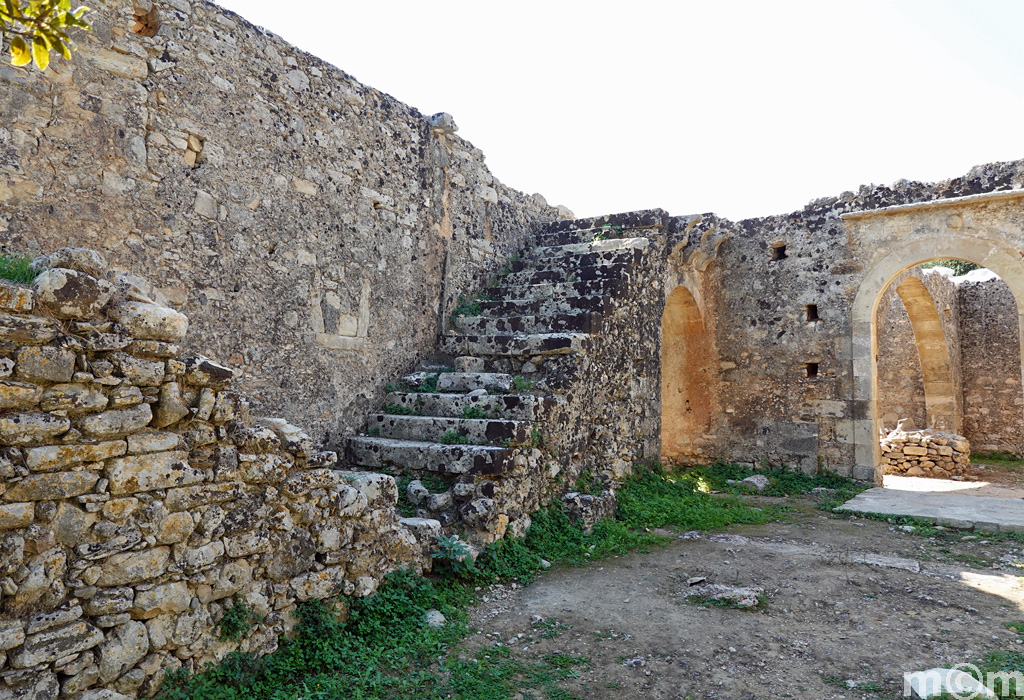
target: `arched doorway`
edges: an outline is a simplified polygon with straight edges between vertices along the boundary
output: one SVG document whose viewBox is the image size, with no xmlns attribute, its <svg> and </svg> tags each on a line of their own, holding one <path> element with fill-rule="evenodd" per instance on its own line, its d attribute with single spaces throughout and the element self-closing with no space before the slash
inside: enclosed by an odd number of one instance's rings
<svg viewBox="0 0 1024 700">
<path fill-rule="evenodd" d="M 881 483 L 879 436 L 878 337 L 876 322 L 878 305 L 884 291 L 897 276 L 914 266 L 933 260 L 954 258 L 969 261 L 993 271 L 1005 281 L 1016 301 L 1018 334 L 1024 326 L 1024 266 L 1014 250 L 1001 242 L 979 236 L 970 238 L 964 237 L 935 236 L 916 241 L 890 253 L 876 263 L 864 278 L 856 295 L 852 309 L 851 340 L 853 367 L 853 427 L 855 447 L 855 462 L 854 475 L 862 478 L 872 474 L 876 483 Z M 1016 368 L 1011 370 L 1019 381 L 1022 376 L 1022 357 L 1006 358 Z M 918 299 L 911 302 L 924 306 L 919 294 Z M 940 379 L 934 388 L 938 393 L 941 389 Z M 924 319 L 929 315 L 926 309 L 920 315 Z"/>
<path fill-rule="evenodd" d="M 681 285 L 675 288 L 667 299 L 662 320 L 661 366 L 662 370 L 662 458 L 667 461 L 680 461 L 686 459 L 697 459 L 701 457 L 700 444 L 710 425 L 712 413 L 711 400 L 712 396 L 710 367 L 711 353 L 707 329 L 695 298 L 689 289 Z"/>
</svg>

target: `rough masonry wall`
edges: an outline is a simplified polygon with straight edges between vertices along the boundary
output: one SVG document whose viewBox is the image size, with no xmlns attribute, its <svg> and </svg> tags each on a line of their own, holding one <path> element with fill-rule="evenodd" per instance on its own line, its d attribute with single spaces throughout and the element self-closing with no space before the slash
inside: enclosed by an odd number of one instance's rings
<svg viewBox="0 0 1024 700">
<path fill-rule="evenodd" d="M 0 698 L 51 700 L 99 687 L 133 696 L 154 693 L 169 668 L 197 669 L 235 649 L 263 654 L 276 648 L 278 636 L 295 623 L 291 613 L 298 601 L 373 592 L 385 574 L 398 567 L 426 568 L 441 525 L 436 520 L 396 519 L 397 488 L 392 476 L 335 470 L 336 453 L 315 450 L 309 435 L 281 418 L 249 419 L 249 402 L 231 387 L 232 371 L 202 356 L 181 352 L 188 318 L 152 300 L 153 288 L 137 276 L 108 272 L 100 255 L 80 249 L 55 253 L 32 289 L 0 282 L 0 620 Z M 224 612 L 240 600 L 263 618 L 257 629 L 240 643 L 222 640 L 216 626 Z"/>
<path fill-rule="evenodd" d="M 707 436 L 704 459 L 719 458 L 752 462 L 784 463 L 810 470 L 820 465 L 848 474 L 855 461 L 854 421 L 865 418 L 853 404 L 851 308 L 866 271 L 907 232 L 893 230 L 888 241 L 851 237 L 841 216 L 845 213 L 1017 188 L 1024 182 L 1024 163 L 1016 162 L 982 165 L 963 177 L 934 184 L 901 181 L 891 186 L 862 186 L 859 191 L 813 201 L 804 210 L 786 215 L 735 222 L 704 214 L 696 225 L 685 224 L 695 217 L 679 218 L 667 246 L 674 259 L 680 259 L 687 275 L 695 278 L 706 323 L 713 333 L 715 354 L 721 373 L 715 394 L 716 411 Z M 818 321 L 808 321 L 807 306 L 814 305 Z"/>
<path fill-rule="evenodd" d="M 193 319 L 192 338 L 239 373 L 239 382 L 258 409 L 271 408 L 306 426 L 315 440 L 332 443 L 361 427 L 366 411 L 381 400 L 383 385 L 429 351 L 459 295 L 477 287 L 507 257 L 520 249 L 534 221 L 557 219 L 562 212 L 500 184 L 487 170 L 482 153 L 453 133 L 450 116 L 430 122 L 417 111 L 232 14 L 200 0 L 110 0 L 93 13 L 94 33 L 82 35 L 72 62 L 54 61 L 45 73 L 0 65 L 0 251 L 39 252 L 75 244 L 101 250 L 115 266 L 147 275 L 173 305 Z M 155 19 L 155 36 L 135 34 L 137 13 Z"/>
<path fill-rule="evenodd" d="M 1005 451 L 1017 454 L 1024 453 L 1024 396 L 1022 392 L 1020 371 L 1015 371 L 1021 357 L 1017 304 L 1008 286 L 989 271 L 977 270 L 958 279 L 958 295 L 962 321 L 961 336 L 963 363 L 964 433 L 978 452 Z"/>
</svg>

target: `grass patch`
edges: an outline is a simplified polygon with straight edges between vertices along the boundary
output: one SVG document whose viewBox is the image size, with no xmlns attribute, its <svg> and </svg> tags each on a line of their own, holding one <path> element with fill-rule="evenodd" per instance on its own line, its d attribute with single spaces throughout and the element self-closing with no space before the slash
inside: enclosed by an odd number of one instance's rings
<svg viewBox="0 0 1024 700">
<path fill-rule="evenodd" d="M 471 444 L 471 440 L 467 436 L 461 435 L 455 430 L 449 430 L 442 434 L 439 440 L 440 444 L 449 445 L 466 445 Z"/>
<path fill-rule="evenodd" d="M 29 267 L 33 258 L 27 255 L 11 254 L 0 254 L 0 279 L 8 280 L 21 284 L 31 284 L 37 276 L 36 272 Z"/>
<path fill-rule="evenodd" d="M 1024 457 L 1015 453 L 1002 451 L 996 452 L 976 452 L 971 454 L 971 461 L 974 463 L 1007 465 L 1010 466 L 1019 466 L 1024 465 Z"/>
<path fill-rule="evenodd" d="M 399 404 L 388 404 L 383 407 L 383 412 L 390 415 L 419 415 L 419 411 L 407 406 Z"/>
</svg>

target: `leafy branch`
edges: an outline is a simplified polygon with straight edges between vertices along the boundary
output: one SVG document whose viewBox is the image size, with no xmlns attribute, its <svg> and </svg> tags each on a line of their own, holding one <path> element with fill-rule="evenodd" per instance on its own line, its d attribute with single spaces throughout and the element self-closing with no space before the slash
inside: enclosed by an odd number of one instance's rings
<svg viewBox="0 0 1024 700">
<path fill-rule="evenodd" d="M 70 0 L 0 0 L 0 33 L 8 37 L 11 63 L 16 66 L 24 66 L 33 61 L 41 72 L 49 65 L 51 50 L 70 60 L 74 44 L 66 31 L 74 26 L 89 31 L 92 27 L 82 18 L 91 9 L 82 5 L 72 10 Z"/>
</svg>

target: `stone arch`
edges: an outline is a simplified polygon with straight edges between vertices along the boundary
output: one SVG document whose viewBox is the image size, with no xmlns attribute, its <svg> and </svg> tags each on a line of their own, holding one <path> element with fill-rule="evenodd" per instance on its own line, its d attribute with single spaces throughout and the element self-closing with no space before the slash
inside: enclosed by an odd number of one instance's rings
<svg viewBox="0 0 1024 700">
<path fill-rule="evenodd" d="M 662 459 L 675 461 L 687 458 L 699 457 L 699 443 L 708 430 L 712 418 L 710 375 L 709 371 L 711 356 L 709 335 L 695 297 L 686 286 L 678 285 L 669 296 L 662 317 L 661 373 L 662 379 L 661 395 L 662 399 Z"/>
<path fill-rule="evenodd" d="M 853 372 L 853 433 L 855 452 L 854 476 L 858 478 L 873 478 L 877 484 L 881 482 L 878 409 L 877 338 L 875 323 L 877 308 L 882 293 L 897 275 L 914 266 L 937 259 L 962 259 L 992 270 L 1007 283 L 1016 301 L 1018 313 L 1018 328 L 1024 331 L 1024 264 L 1019 253 L 1005 242 L 981 236 L 967 237 L 962 233 L 957 236 L 943 235 L 923 237 L 891 252 L 876 263 L 867 273 L 861 283 L 854 300 L 851 319 L 851 349 Z M 1022 380 L 1024 378 L 1024 358 L 1016 358 L 1020 363 Z"/>
<path fill-rule="evenodd" d="M 947 342 L 941 320 L 934 299 L 922 280 L 916 277 L 907 277 L 895 288 L 907 312 L 913 331 L 921 367 L 924 389 L 927 427 L 959 434 L 962 426 L 960 404 L 956 397 Z"/>
</svg>

